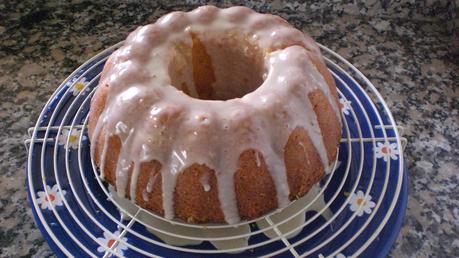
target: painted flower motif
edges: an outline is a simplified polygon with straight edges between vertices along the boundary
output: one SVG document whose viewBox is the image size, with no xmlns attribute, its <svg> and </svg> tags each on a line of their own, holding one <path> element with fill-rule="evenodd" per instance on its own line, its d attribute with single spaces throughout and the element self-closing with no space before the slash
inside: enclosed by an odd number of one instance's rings
<svg viewBox="0 0 459 258">
<path fill-rule="evenodd" d="M 71 89 L 70 89 L 74 96 L 78 95 L 79 92 L 83 92 L 81 93 L 83 94 L 90 89 L 89 88 L 85 86 L 89 83 L 86 79 L 86 77 L 82 77 L 79 81 L 74 82 L 74 83 Z"/>
<path fill-rule="evenodd" d="M 346 99 L 342 98 L 339 99 L 339 100 L 342 112 L 346 115 L 349 115 L 350 114 L 351 104 L 352 102 Z"/>
<path fill-rule="evenodd" d="M 97 248 L 97 251 L 101 253 L 105 253 L 108 249 L 112 248 L 117 241 L 120 237 L 120 233 L 118 230 L 112 233 L 104 231 L 103 236 L 104 237 L 98 238 L 97 238 L 100 245 L 102 245 Z M 127 246 L 120 242 L 119 242 L 113 250 L 115 253 L 122 256 L 124 251 L 128 249 Z M 123 237 L 123 241 L 127 241 L 127 238 Z"/>
<path fill-rule="evenodd" d="M 375 202 L 371 201 L 372 197 L 369 195 L 365 196 L 363 192 L 363 191 L 360 190 L 356 193 L 352 193 L 349 198 L 350 198 L 350 210 L 354 212 L 357 211 L 357 216 L 362 216 L 364 212 L 368 214 L 370 214 L 375 206 Z"/>
<path fill-rule="evenodd" d="M 45 191 L 38 191 L 37 193 L 38 197 L 37 202 L 41 207 L 41 209 L 45 209 L 52 210 L 52 206 L 61 206 L 63 205 L 62 198 L 66 193 L 66 191 L 65 190 L 59 191 L 58 185 L 54 185 L 52 188 L 48 185 L 46 185 L 46 190 L 47 188 L 48 196 Z"/>
<path fill-rule="evenodd" d="M 65 145 L 68 138 L 69 144 L 68 142 L 68 147 L 72 149 L 77 149 L 78 147 L 78 141 L 81 130 L 76 128 L 74 128 L 70 131 L 69 129 L 63 129 L 58 137 L 58 144 L 61 145 Z M 86 140 L 86 135 L 83 135 L 82 139 L 83 141 Z"/>
<path fill-rule="evenodd" d="M 338 253 L 335 257 L 336 258 L 345 258 L 347 257 L 343 254 L 342 253 Z M 323 254 L 319 254 L 318 257 L 321 258 L 325 258 Z"/>
<path fill-rule="evenodd" d="M 378 142 L 376 147 L 375 149 L 375 153 L 377 158 L 383 158 L 385 162 L 389 161 L 389 158 L 396 160 L 398 159 L 398 155 L 400 154 L 396 143 L 392 143 L 386 142 L 384 143 Z"/>
</svg>

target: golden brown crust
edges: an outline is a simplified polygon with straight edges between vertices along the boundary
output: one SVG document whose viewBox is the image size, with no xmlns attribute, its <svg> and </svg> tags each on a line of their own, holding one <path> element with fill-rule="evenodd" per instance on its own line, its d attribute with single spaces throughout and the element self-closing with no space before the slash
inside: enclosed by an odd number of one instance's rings
<svg viewBox="0 0 459 258">
<path fill-rule="evenodd" d="M 162 215 L 165 213 L 162 206 L 162 179 L 160 171 L 161 167 L 160 163 L 156 161 L 149 161 L 141 164 L 139 178 L 138 177 L 136 196 L 136 201 L 140 206 L 154 211 Z M 148 182 L 153 179 L 153 184 L 150 192 L 146 191 Z M 146 199 L 144 196 L 145 193 Z"/>
<path fill-rule="evenodd" d="M 286 145 L 284 155 L 284 160 L 286 168 L 288 181 L 290 189 L 290 200 L 296 199 L 302 196 L 309 191 L 310 188 L 322 178 L 324 171 L 322 163 L 319 156 L 314 147 L 305 129 L 301 128 L 295 128 L 292 132 Z"/>
<path fill-rule="evenodd" d="M 341 128 L 340 123 L 332 107 L 328 102 L 327 98 L 322 91 L 317 90 L 309 93 L 309 98 L 312 104 L 318 120 L 318 122 L 322 132 L 322 136 L 328 156 L 329 162 L 333 162 L 337 151 L 337 146 L 341 138 Z"/>
<path fill-rule="evenodd" d="M 192 50 L 192 60 L 193 76 L 194 84 L 200 99 L 213 99 L 214 95 L 212 84 L 216 81 L 214 73 L 212 66 L 212 61 L 210 56 L 207 52 L 203 44 L 195 34 L 191 33 L 192 43 L 193 41 Z"/>
<path fill-rule="evenodd" d="M 93 140 L 92 139 L 93 135 L 93 131 L 95 128 L 98 120 L 104 109 L 107 96 L 108 92 L 108 85 L 100 85 L 96 91 L 91 101 L 89 116 L 88 125 L 88 133 L 89 139 Z"/>
<path fill-rule="evenodd" d="M 225 221 L 224 216 L 220 208 L 220 204 L 218 194 L 217 180 L 215 176 L 215 172 L 206 166 L 195 164 L 185 169 L 182 173 L 179 174 L 176 183 L 176 187 L 174 195 L 175 210 L 176 216 L 190 223 L 201 223 L 210 221 L 218 223 L 224 223 Z M 201 181 L 203 177 L 207 177 L 207 183 L 210 188 L 206 193 L 203 183 Z"/>
<path fill-rule="evenodd" d="M 338 94 L 336 89 L 336 85 L 331 73 L 329 71 L 325 64 L 323 59 L 320 53 L 316 53 L 311 51 L 309 51 L 309 56 L 314 64 L 325 80 L 330 90 L 330 92 L 335 100 L 338 107 L 339 107 L 339 103 Z M 339 125 L 338 127 L 340 129 L 341 129 Z"/>
<path fill-rule="evenodd" d="M 256 218 L 276 208 L 277 206 L 277 198 L 275 186 L 266 165 L 262 154 L 252 149 L 244 151 L 240 156 L 239 163 L 239 168 L 234 175 L 236 196 L 239 213 L 242 219 L 251 219 Z M 258 167 L 256 155 L 259 155 L 259 165 Z"/>
</svg>

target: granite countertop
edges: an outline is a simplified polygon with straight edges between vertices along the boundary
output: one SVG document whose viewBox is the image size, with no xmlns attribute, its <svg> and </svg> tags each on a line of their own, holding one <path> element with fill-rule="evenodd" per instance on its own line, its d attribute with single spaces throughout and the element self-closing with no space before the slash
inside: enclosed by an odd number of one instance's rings
<svg viewBox="0 0 459 258">
<path fill-rule="evenodd" d="M 385 98 L 399 125 L 404 126 L 408 144 L 405 150 L 405 157 L 409 171 L 409 195 L 407 215 L 400 235 L 391 253 L 395 257 L 459 257 L 459 251 L 459 113 L 459 40 L 458 1 L 403 1 L 369 0 L 364 4 L 359 1 L 340 3 L 336 1 L 295 1 L 288 4 L 281 1 L 242 2 L 260 11 L 279 14 L 297 27 L 309 33 L 319 42 L 336 51 L 350 61 L 370 79 Z M 23 1 L 0 1 L 0 127 L 3 132 L 0 136 L 0 226 L 0 257 L 34 256 L 39 257 L 52 256 L 51 252 L 36 226 L 26 199 L 25 178 L 26 150 L 23 146 L 27 128 L 34 124 L 42 107 L 55 89 L 75 68 L 100 51 L 124 39 L 136 26 L 153 22 L 160 16 L 172 10 L 187 10 L 199 5 L 200 1 L 159 3 L 129 1 L 112 3 L 91 3 L 78 1 L 63 2 Z"/>
</svg>

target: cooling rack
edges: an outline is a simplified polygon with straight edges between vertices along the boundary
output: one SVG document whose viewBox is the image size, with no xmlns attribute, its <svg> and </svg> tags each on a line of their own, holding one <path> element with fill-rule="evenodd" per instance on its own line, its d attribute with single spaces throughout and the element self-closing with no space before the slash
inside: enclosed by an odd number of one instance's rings
<svg viewBox="0 0 459 258">
<path fill-rule="evenodd" d="M 251 257 L 385 257 L 399 234 L 405 212 L 407 199 L 407 172 L 404 164 L 403 150 L 407 140 L 402 137 L 403 128 L 397 125 L 382 97 L 368 79 L 350 63 L 326 47 L 320 45 L 328 67 L 337 84 L 343 121 L 342 137 L 338 155 L 332 171 L 304 197 L 282 210 L 274 211 L 260 219 L 241 222 L 235 225 L 196 225 L 177 220 L 169 221 L 113 194 L 109 186 L 99 178 L 97 169 L 91 158 L 86 127 L 90 101 L 95 91 L 103 65 L 110 54 L 121 46 L 122 42 L 90 59 L 70 75 L 56 90 L 44 107 L 35 126 L 28 130 L 29 139 L 24 142 L 28 151 L 27 182 L 28 196 L 35 220 L 43 235 L 52 249 L 58 256 L 123 257 L 228 257 L 236 256 Z"/>
</svg>

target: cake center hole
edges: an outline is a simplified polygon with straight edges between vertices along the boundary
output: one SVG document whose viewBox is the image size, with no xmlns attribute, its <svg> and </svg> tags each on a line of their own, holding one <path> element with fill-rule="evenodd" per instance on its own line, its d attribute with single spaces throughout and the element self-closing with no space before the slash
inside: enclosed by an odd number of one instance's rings
<svg viewBox="0 0 459 258">
<path fill-rule="evenodd" d="M 176 45 L 174 57 L 170 65 L 169 70 L 173 86 L 190 96 L 195 98 L 207 100 L 224 100 L 240 98 L 258 88 L 263 82 L 263 74 L 264 70 L 263 57 L 261 51 L 246 40 L 243 36 L 236 33 L 215 33 L 209 32 L 204 35 L 199 35 L 194 33 L 190 33 L 192 41 L 192 47 L 184 45 Z"/>
</svg>

